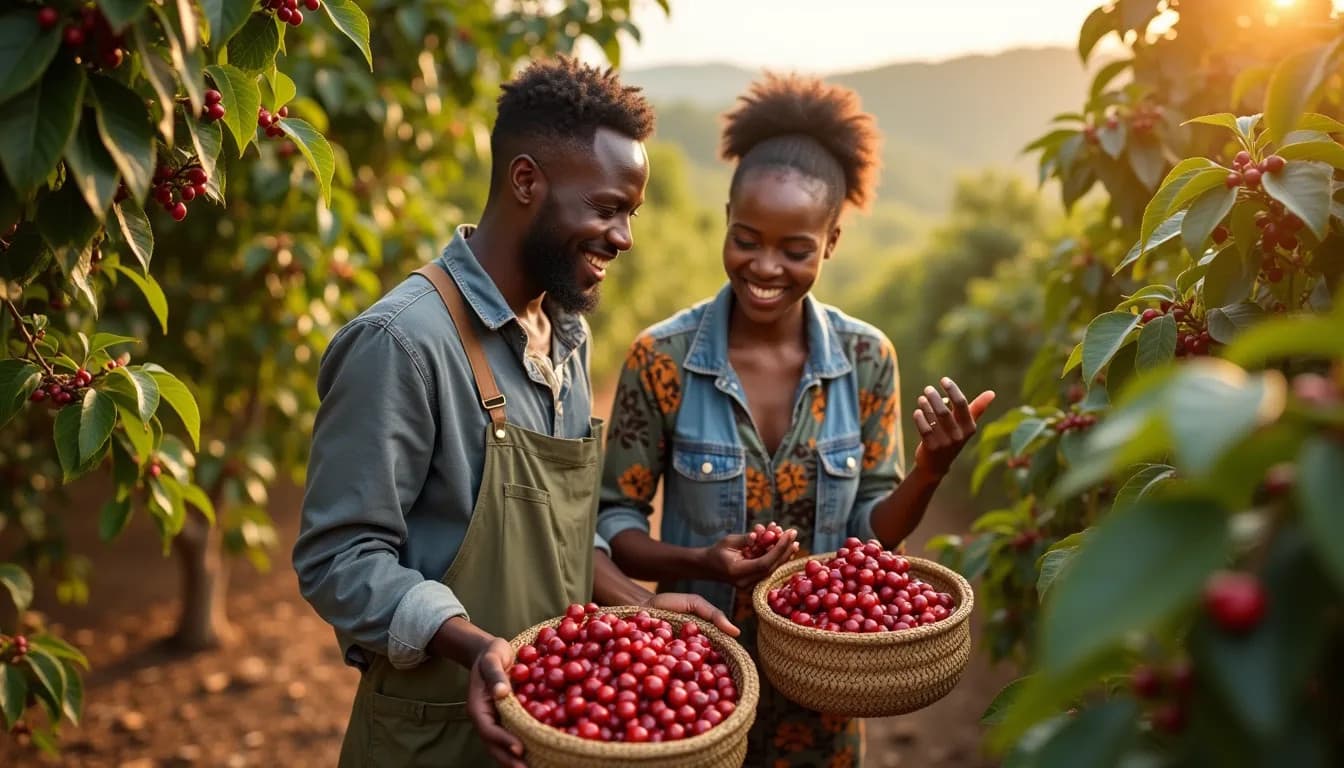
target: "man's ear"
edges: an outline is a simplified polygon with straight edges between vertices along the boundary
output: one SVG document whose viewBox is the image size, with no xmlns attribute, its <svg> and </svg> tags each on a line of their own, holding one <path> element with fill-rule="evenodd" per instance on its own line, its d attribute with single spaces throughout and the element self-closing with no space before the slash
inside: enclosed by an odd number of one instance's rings
<svg viewBox="0 0 1344 768">
<path fill-rule="evenodd" d="M 531 155 L 521 154 L 513 158 L 509 166 L 509 188 L 510 192 L 517 202 L 524 206 L 528 206 L 544 198 L 548 190 L 547 180 L 539 165 Z"/>
</svg>

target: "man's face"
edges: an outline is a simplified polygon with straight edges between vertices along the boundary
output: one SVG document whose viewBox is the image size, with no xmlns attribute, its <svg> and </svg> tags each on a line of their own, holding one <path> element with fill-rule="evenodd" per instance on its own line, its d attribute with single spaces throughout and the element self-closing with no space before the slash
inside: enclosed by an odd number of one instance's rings
<svg viewBox="0 0 1344 768">
<path fill-rule="evenodd" d="M 590 151 L 566 148 L 543 170 L 549 182 L 549 191 L 523 241 L 523 261 L 542 289 L 566 312 L 589 312 L 597 306 L 600 284 L 612 259 L 633 246 L 631 219 L 642 202 L 649 172 L 647 155 L 643 143 L 606 128 L 599 128 Z"/>
</svg>

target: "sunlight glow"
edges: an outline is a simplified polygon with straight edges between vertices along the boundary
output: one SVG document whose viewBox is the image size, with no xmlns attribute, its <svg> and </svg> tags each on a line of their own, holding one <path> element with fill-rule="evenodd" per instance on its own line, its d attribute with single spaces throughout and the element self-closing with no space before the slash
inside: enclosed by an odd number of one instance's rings
<svg viewBox="0 0 1344 768">
<path fill-rule="evenodd" d="M 1278 7 L 1288 7 L 1294 4 L 1297 0 L 1273 0 L 1273 4 Z"/>
</svg>

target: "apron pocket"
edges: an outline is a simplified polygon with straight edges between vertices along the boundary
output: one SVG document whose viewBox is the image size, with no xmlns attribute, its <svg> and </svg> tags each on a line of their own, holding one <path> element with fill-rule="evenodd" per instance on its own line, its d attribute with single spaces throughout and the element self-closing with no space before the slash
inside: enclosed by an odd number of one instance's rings
<svg viewBox="0 0 1344 768">
<path fill-rule="evenodd" d="M 458 764 L 464 756 L 478 754 L 482 749 L 466 710 L 465 703 L 431 703 L 399 698 L 373 693 L 371 697 L 371 729 L 367 765 L 373 768 L 399 768 L 415 766 L 430 768 Z"/>
</svg>

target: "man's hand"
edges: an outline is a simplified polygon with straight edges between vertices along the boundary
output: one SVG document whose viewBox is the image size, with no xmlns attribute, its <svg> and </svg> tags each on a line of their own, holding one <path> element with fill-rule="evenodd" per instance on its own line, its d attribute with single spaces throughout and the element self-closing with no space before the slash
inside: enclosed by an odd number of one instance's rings
<svg viewBox="0 0 1344 768">
<path fill-rule="evenodd" d="M 740 634 L 740 630 L 730 622 L 726 615 L 699 595 L 682 593 L 661 593 L 652 596 L 642 604 L 644 607 L 660 609 L 680 613 L 693 615 L 708 621 L 730 636 L 735 637 Z"/>
<path fill-rule="evenodd" d="M 759 558 L 747 558 L 744 553 L 749 541 L 748 536 L 740 534 L 728 535 L 704 551 L 705 567 L 715 580 L 732 583 L 737 589 L 749 589 L 787 561 L 798 550 L 796 529 L 789 529 Z"/>
<path fill-rule="evenodd" d="M 494 638 L 478 654 L 471 667 L 466 706 L 470 718 L 494 760 L 500 765 L 509 768 L 527 768 L 522 760 L 523 745 L 520 740 L 500 725 L 495 702 L 510 695 L 511 690 L 506 671 L 514 662 L 514 653 L 509 643 L 503 639 Z"/>
</svg>

